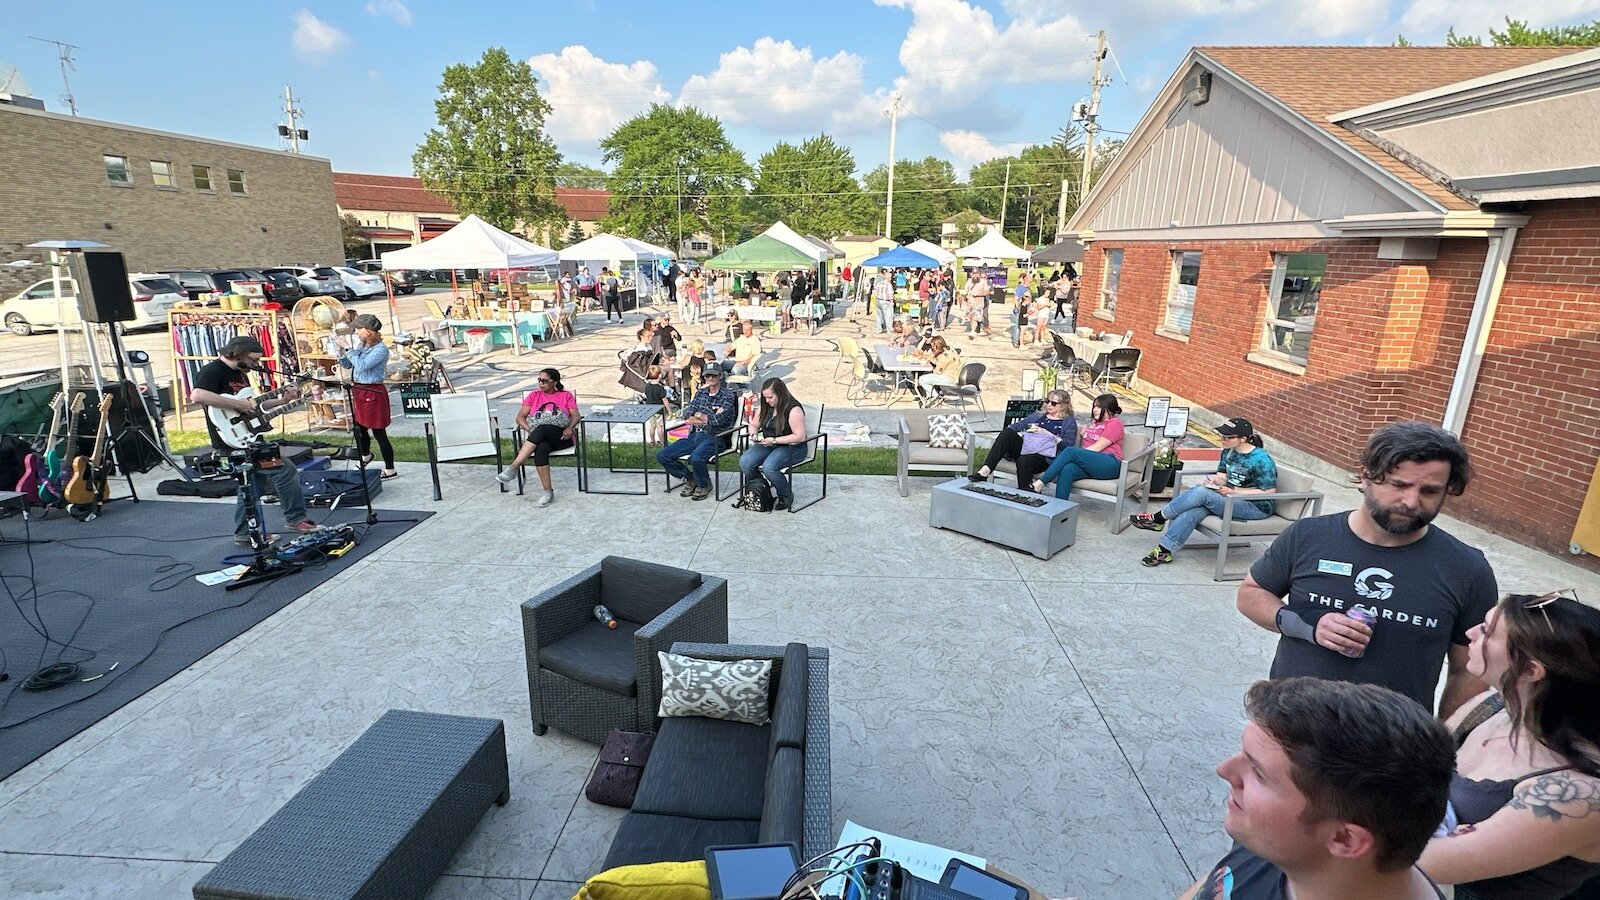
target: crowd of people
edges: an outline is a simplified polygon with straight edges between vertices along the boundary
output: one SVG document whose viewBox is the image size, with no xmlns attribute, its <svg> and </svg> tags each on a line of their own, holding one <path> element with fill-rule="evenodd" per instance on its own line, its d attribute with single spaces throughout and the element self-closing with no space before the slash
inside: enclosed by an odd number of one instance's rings
<svg viewBox="0 0 1600 900">
<path fill-rule="evenodd" d="M 923 323 L 941 332 L 958 325 L 967 336 L 990 334 L 990 307 L 996 288 L 983 269 L 965 269 L 963 283 L 958 287 L 955 267 L 948 265 L 935 269 L 863 269 L 852 271 L 848 265 L 840 273 L 848 295 L 853 291 L 867 299 L 876 334 L 889 335 L 900 318 L 896 313 L 896 303 L 913 303 L 926 314 Z M 1076 325 L 1079 277 L 1071 264 L 1049 273 L 1025 271 L 1012 289 L 1008 311 L 1010 322 L 1009 336 L 1013 346 L 1047 342 L 1050 325 L 1059 324 L 1071 331 Z"/>
</svg>

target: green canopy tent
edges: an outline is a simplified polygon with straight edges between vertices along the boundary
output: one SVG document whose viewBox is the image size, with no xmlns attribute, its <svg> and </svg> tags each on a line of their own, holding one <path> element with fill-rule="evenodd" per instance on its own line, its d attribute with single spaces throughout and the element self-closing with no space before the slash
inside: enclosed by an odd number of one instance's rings
<svg viewBox="0 0 1600 900">
<path fill-rule="evenodd" d="M 739 272 L 746 271 L 777 271 L 795 269 L 812 269 L 815 265 L 815 260 L 793 247 L 768 235 L 761 235 L 726 250 L 702 263 L 706 268 Z"/>
</svg>

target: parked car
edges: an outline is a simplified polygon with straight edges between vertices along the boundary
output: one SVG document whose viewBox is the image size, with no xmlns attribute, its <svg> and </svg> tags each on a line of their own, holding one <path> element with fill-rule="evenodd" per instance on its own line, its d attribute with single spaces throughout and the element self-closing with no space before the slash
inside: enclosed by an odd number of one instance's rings
<svg viewBox="0 0 1600 900">
<path fill-rule="evenodd" d="M 380 260 L 363 260 L 353 267 L 362 272 L 384 278 L 392 284 L 395 292 L 402 294 L 412 294 L 416 289 L 417 283 L 430 274 L 419 270 L 407 270 L 403 269 L 389 270 L 384 270 Z"/>
<path fill-rule="evenodd" d="M 63 280 L 59 322 L 53 281 L 48 279 L 38 282 L 0 304 L 0 321 L 14 334 L 27 337 L 37 329 L 81 325 L 75 282 L 69 278 Z M 174 280 L 162 274 L 137 273 L 129 276 L 129 286 L 133 301 L 134 319 L 123 324 L 126 329 L 166 327 L 168 309 L 184 300 L 185 290 Z"/>
<path fill-rule="evenodd" d="M 287 308 L 294 302 L 307 296 L 297 277 L 285 272 L 262 272 L 262 277 L 267 280 L 264 289 L 265 295 L 269 301 L 277 302 Z"/>
<path fill-rule="evenodd" d="M 325 266 L 280 266 L 267 268 L 262 271 L 269 275 L 276 272 L 284 272 L 296 278 L 307 296 L 324 295 L 342 296 L 347 293 L 343 280 L 334 268 Z"/>
<path fill-rule="evenodd" d="M 204 299 L 205 294 L 222 294 L 235 290 L 235 284 L 259 284 L 264 299 L 287 305 L 303 296 L 296 284 L 291 286 L 294 290 L 287 291 L 269 275 L 259 270 L 244 268 L 169 270 L 163 273 L 178 282 L 185 291 L 191 304 L 208 305 Z"/>
<path fill-rule="evenodd" d="M 384 279 L 377 275 L 364 273 L 349 267 L 334 267 L 334 271 L 339 274 L 345 287 L 347 299 L 357 300 L 385 294 L 387 289 Z"/>
</svg>

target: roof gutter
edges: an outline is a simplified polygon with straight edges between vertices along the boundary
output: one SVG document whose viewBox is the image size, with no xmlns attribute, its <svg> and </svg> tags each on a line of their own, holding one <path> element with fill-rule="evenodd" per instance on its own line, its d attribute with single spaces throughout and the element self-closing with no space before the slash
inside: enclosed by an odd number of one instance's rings
<svg viewBox="0 0 1600 900">
<path fill-rule="evenodd" d="M 1504 284 L 1509 261 L 1520 226 L 1511 226 L 1489 236 L 1486 256 L 1442 423 L 1444 428 L 1457 436 L 1461 435 L 1476 386 L 1480 368 Z"/>
</svg>

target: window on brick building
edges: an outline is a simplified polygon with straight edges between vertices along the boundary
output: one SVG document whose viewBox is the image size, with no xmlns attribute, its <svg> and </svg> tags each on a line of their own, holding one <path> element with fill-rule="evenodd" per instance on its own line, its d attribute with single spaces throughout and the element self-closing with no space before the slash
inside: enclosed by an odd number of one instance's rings
<svg viewBox="0 0 1600 900">
<path fill-rule="evenodd" d="M 157 188 L 176 188 L 172 163 L 168 161 L 152 160 L 150 164 L 153 183 Z"/>
<path fill-rule="evenodd" d="M 109 183 L 120 185 L 131 185 L 131 177 L 127 164 L 127 156 L 103 155 L 106 174 Z"/>
<path fill-rule="evenodd" d="M 246 192 L 245 176 L 243 170 L 235 169 L 226 169 L 229 190 L 231 194 L 243 196 Z"/>
<path fill-rule="evenodd" d="M 1263 336 L 1262 349 L 1285 355 L 1302 364 L 1306 362 L 1315 324 L 1317 307 L 1327 263 L 1327 256 L 1322 254 L 1287 253 L 1275 255 L 1272 284 Z"/>
<path fill-rule="evenodd" d="M 1202 255 L 1200 251 L 1180 251 L 1173 251 L 1173 273 L 1162 326 L 1181 335 L 1188 335 L 1190 331 L 1201 267 Z"/>
<path fill-rule="evenodd" d="M 210 167 L 199 165 L 194 165 L 191 167 L 194 186 L 197 190 L 206 191 L 212 191 L 211 172 Z"/>
<path fill-rule="evenodd" d="M 1104 251 L 1103 283 L 1101 291 L 1101 309 L 1109 315 L 1115 316 L 1123 258 L 1123 249 L 1108 249 Z"/>
</svg>

